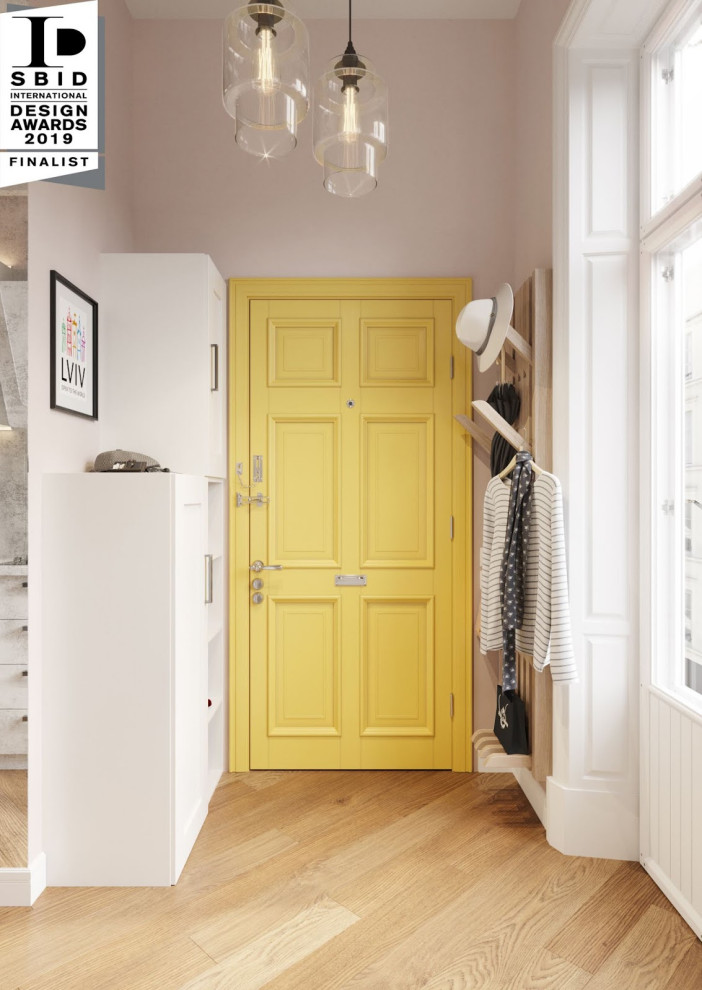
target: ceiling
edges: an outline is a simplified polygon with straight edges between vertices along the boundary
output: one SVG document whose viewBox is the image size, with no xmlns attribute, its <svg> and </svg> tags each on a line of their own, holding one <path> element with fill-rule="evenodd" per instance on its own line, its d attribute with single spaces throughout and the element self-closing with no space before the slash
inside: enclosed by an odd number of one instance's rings
<svg viewBox="0 0 702 990">
<path fill-rule="evenodd" d="M 354 19 L 508 19 L 516 16 L 521 0 L 355 0 L 353 7 Z M 133 17 L 143 19 L 223 19 L 233 10 L 245 4 L 245 0 L 124 0 Z M 291 9 L 303 19 L 346 19 L 348 15 L 348 0 L 291 0 Z"/>
</svg>

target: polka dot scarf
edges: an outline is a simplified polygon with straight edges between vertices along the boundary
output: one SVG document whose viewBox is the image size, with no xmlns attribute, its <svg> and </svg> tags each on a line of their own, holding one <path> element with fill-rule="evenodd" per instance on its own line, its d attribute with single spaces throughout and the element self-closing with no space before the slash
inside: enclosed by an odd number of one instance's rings
<svg viewBox="0 0 702 990">
<path fill-rule="evenodd" d="M 533 483 L 532 456 L 526 450 L 516 454 L 516 465 L 512 474 L 512 478 L 505 543 L 500 575 L 500 589 L 503 637 L 503 659 L 502 690 L 517 690 L 515 630 L 522 626 L 524 607 L 524 590 L 526 582 L 527 549 L 530 524 Z"/>
</svg>

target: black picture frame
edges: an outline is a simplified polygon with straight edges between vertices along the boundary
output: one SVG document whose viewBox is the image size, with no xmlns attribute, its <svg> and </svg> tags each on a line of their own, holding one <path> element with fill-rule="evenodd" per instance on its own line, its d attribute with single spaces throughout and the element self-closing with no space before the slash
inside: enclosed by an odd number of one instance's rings
<svg viewBox="0 0 702 990">
<path fill-rule="evenodd" d="M 98 303 L 55 270 L 50 271 L 50 408 L 93 420 L 98 420 Z"/>
</svg>

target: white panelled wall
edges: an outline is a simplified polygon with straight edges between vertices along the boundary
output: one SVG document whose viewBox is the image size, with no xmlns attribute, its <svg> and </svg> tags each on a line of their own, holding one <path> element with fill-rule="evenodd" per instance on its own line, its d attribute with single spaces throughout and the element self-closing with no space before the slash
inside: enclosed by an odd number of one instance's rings
<svg viewBox="0 0 702 990">
<path fill-rule="evenodd" d="M 583 0 L 572 4 L 555 44 L 554 178 L 554 470 L 563 482 L 573 635 L 580 682 L 568 689 L 554 687 L 554 770 L 547 784 L 547 830 L 549 841 L 563 853 L 635 860 L 639 858 L 638 717 L 639 665 L 638 621 L 639 521 L 638 454 L 639 416 L 638 278 L 639 46 L 661 7 L 661 2 Z"/>
<path fill-rule="evenodd" d="M 700 840 L 702 820 L 702 791 L 698 785 L 702 775 L 702 719 L 650 685 L 642 690 L 642 720 L 645 736 L 642 758 L 645 771 L 642 811 L 642 861 L 647 871 L 698 935 L 702 938 L 702 850 Z"/>
</svg>

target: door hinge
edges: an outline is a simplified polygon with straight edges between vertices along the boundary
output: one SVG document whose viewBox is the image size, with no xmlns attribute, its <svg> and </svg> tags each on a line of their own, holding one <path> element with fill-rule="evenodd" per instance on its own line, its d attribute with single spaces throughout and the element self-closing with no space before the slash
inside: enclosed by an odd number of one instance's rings
<svg viewBox="0 0 702 990">
<path fill-rule="evenodd" d="M 674 78 L 674 68 L 664 68 L 661 72 L 662 80 L 663 78 L 664 83 L 669 84 Z"/>
<path fill-rule="evenodd" d="M 455 363 L 454 360 L 454 356 L 450 356 L 450 379 L 454 379 L 454 367 Z"/>
<path fill-rule="evenodd" d="M 453 719 L 454 715 L 454 707 L 455 709 L 454 700 L 454 694 L 450 692 L 449 701 L 450 718 Z"/>
<path fill-rule="evenodd" d="M 454 517 L 452 514 L 450 517 L 450 539 L 453 540 L 454 538 Z"/>
<path fill-rule="evenodd" d="M 667 266 L 662 269 L 661 273 L 662 277 L 666 282 L 671 282 L 674 278 L 674 268 L 671 266 Z"/>
</svg>

